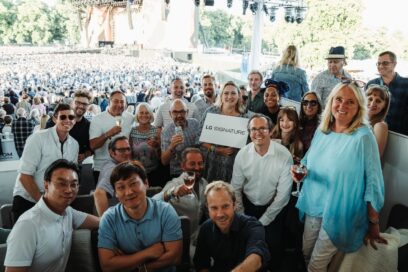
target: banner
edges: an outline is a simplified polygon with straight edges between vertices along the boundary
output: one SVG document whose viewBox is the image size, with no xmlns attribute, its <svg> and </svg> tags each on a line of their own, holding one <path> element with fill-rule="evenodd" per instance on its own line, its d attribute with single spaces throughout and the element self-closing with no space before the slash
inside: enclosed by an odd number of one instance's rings
<svg viewBox="0 0 408 272">
<path fill-rule="evenodd" d="M 240 148 L 246 145 L 248 136 L 247 126 L 248 122 L 247 118 L 236 117 L 223 115 L 219 114 L 208 113 L 205 120 L 202 130 L 200 138 L 200 142 L 212 143 L 213 144 L 227 146 L 236 148 Z"/>
</svg>

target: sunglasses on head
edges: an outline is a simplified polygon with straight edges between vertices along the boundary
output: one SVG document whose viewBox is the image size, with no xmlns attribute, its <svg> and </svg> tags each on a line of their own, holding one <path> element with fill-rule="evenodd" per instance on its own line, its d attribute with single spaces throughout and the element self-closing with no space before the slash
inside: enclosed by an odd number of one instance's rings
<svg viewBox="0 0 408 272">
<path fill-rule="evenodd" d="M 341 83 L 346 84 L 354 84 L 356 86 L 360 88 L 365 88 L 366 84 L 366 83 L 360 80 L 356 80 L 348 78 L 343 78 L 342 80 L 341 78 Z"/>
<path fill-rule="evenodd" d="M 294 106 L 281 106 L 280 109 L 288 110 L 292 110 L 297 111 L 296 107 Z"/>
<path fill-rule="evenodd" d="M 318 105 L 318 104 L 317 100 L 304 100 L 300 103 L 304 106 L 309 106 L 314 107 Z"/>
<path fill-rule="evenodd" d="M 59 116 L 58 118 L 62 121 L 66 120 L 67 118 L 72 121 L 73 120 L 75 119 L 75 115 L 59 115 Z"/>
</svg>

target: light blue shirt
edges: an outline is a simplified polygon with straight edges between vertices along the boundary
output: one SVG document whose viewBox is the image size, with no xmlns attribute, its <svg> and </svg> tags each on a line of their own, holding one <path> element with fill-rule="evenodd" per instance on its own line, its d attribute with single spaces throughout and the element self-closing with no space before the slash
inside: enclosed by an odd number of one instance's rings
<svg viewBox="0 0 408 272">
<path fill-rule="evenodd" d="M 129 217 L 122 204 L 118 204 L 110 208 L 104 213 L 99 225 L 98 248 L 103 248 L 112 250 L 116 248 L 121 250 L 126 254 L 131 254 L 145 249 L 158 242 L 167 242 L 181 240 L 182 236 L 181 224 L 177 214 L 173 207 L 167 203 L 147 198 L 148 206 L 147 210 L 143 218 L 139 220 L 135 220 Z M 158 271 L 175 271 L 174 266 L 157 270 Z"/>
<path fill-rule="evenodd" d="M 322 217 L 322 226 L 329 236 L 334 245 L 342 252 L 353 252 L 358 250 L 362 244 L 368 228 L 367 202 L 371 203 L 372 207 L 379 213 L 384 203 L 384 184 L 377 143 L 371 130 L 366 126 L 362 126 L 351 134 L 338 133 L 332 132 L 325 134 L 317 128 L 311 147 L 302 161 L 303 164 L 307 166 L 308 174 L 304 181 L 303 187 L 296 206 L 300 211 L 301 219 L 305 214 L 316 217 Z"/>
</svg>

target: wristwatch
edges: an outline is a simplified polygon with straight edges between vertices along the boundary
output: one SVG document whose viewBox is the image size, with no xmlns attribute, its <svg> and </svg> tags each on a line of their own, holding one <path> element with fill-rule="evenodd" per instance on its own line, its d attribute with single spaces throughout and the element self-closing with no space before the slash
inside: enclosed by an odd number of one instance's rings
<svg viewBox="0 0 408 272">
<path fill-rule="evenodd" d="M 169 189 L 166 194 L 167 194 L 167 195 L 169 198 L 169 200 L 175 199 L 179 199 L 178 198 L 174 193 L 175 189 L 174 187 L 170 189 Z"/>
</svg>

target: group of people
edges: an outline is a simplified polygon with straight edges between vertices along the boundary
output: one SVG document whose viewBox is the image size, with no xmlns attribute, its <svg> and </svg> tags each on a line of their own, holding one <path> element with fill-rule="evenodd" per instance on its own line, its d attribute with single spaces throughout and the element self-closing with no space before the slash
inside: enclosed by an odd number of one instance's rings
<svg viewBox="0 0 408 272">
<path fill-rule="evenodd" d="M 251 71 L 248 76 L 249 98 L 244 102 L 244 94 L 234 82 L 225 82 L 218 94 L 214 78 L 210 75 L 201 76 L 201 91 L 189 100 L 185 98 L 186 86 L 183 78 L 175 77 L 170 82 L 170 93 L 155 111 L 147 102 L 136 103 L 135 113 L 126 110 L 128 99 L 120 88 L 109 93 L 107 109 L 87 120 L 84 116 L 93 99 L 88 91 L 80 90 L 74 92 L 69 104 L 58 103 L 46 128 L 29 136 L 22 150 L 21 164 L 13 193 L 13 214 L 17 222 L 9 237 L 5 266 L 9 269 L 33 266 L 35 271 L 63 271 L 67 260 L 65 246 L 69 246 L 73 227 L 99 227 L 98 249 L 100 263 L 103 271 L 146 270 L 173 271 L 181 259 L 182 237 L 179 215 L 187 215 L 191 222 L 191 248 L 194 253 L 193 263 L 197 271 L 279 271 L 288 235 L 285 226 L 289 214 L 295 212 L 304 224 L 302 251 L 309 271 L 324 271 L 337 251 L 348 253 L 356 251 L 364 244 L 387 243 L 379 234 L 379 214 L 384 202 L 384 183 L 381 168 L 381 158 L 386 146 L 388 131 L 387 122 L 402 113 L 406 104 L 390 113 L 392 107 L 398 107 L 405 94 L 401 91 L 406 81 L 395 73 L 391 79 L 385 71 L 377 84 L 368 84 L 366 92 L 360 82 L 349 78 L 341 65 L 345 63 L 344 47 L 332 47 L 327 57 L 328 70 L 318 75 L 309 89 L 303 72 L 296 70 L 296 48 L 288 47 L 286 54 L 292 61 L 283 63 L 272 77 L 265 80 L 259 71 Z M 240 149 L 211 142 L 200 141 L 200 135 L 209 113 L 229 118 L 247 118 L 248 143 Z M 78 193 L 78 172 L 74 165 L 93 155 L 94 178 L 97 182 L 94 197 L 98 217 L 79 213 L 68 206 Z M 55 244 L 61 238 L 64 248 L 60 254 L 49 244 L 42 246 L 36 241 L 46 229 L 42 228 L 41 216 L 47 217 L 56 233 Z M 379 55 L 379 71 L 396 64 L 396 56 L 388 51 Z M 280 105 L 281 96 L 301 101 L 299 115 L 295 107 Z M 146 197 L 148 186 L 164 187 L 152 198 Z M 296 187 L 294 181 L 303 183 L 298 200 L 290 195 Z M 299 178 L 293 164 L 301 164 L 306 169 L 305 177 Z M 404 130 L 405 123 L 393 119 L 395 126 Z M 20 252 L 28 240 L 34 243 L 29 249 Z M 290 78 L 293 74 L 298 80 L 296 85 Z M 193 175 L 193 185 L 186 182 Z"/>
</svg>

